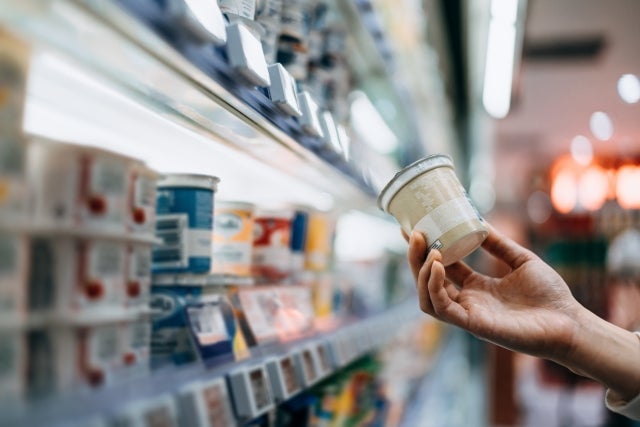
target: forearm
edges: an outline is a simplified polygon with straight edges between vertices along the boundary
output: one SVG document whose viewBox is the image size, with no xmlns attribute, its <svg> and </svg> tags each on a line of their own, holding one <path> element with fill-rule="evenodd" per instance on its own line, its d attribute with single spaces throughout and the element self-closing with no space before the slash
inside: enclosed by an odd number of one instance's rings
<svg viewBox="0 0 640 427">
<path fill-rule="evenodd" d="M 571 349 L 562 359 L 557 361 L 577 373 L 591 378 L 601 383 L 611 390 L 616 396 L 625 401 L 631 400 L 640 393 L 640 339 L 634 334 L 605 321 L 584 308 L 576 319 L 577 324 L 573 337 Z"/>
</svg>

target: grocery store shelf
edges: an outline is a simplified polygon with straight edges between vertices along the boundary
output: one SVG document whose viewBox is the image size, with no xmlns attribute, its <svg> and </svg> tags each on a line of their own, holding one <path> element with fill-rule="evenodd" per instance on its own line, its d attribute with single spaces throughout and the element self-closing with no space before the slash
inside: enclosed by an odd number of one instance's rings
<svg viewBox="0 0 640 427">
<path fill-rule="evenodd" d="M 155 399 L 168 395 L 174 395 L 196 383 L 217 378 L 229 378 L 245 370 L 266 369 L 268 363 L 286 357 L 297 358 L 301 352 L 311 351 L 318 374 L 315 378 L 302 378 L 302 390 L 315 384 L 391 340 L 397 331 L 423 317 L 413 300 L 392 307 L 383 313 L 366 318 L 341 322 L 339 327 L 330 332 L 320 333 L 290 342 L 269 344 L 251 348 L 251 356 L 243 360 L 216 364 L 212 361 L 181 367 L 172 367 L 155 371 L 147 377 L 132 379 L 125 383 L 93 391 L 85 390 L 59 395 L 48 400 L 4 408 L 0 412 L 0 425 L 41 426 L 80 425 L 97 417 L 110 418 L 117 415 L 131 403 Z M 270 404 L 279 403 L 270 396 Z M 326 364 L 320 360 L 326 358 Z"/>
<path fill-rule="evenodd" d="M 359 174 L 357 166 L 337 158 L 331 158 L 323 150 L 321 142 L 301 132 L 298 123 L 293 118 L 275 114 L 276 109 L 259 89 L 233 81 L 233 70 L 220 68 L 220 52 L 210 46 L 180 45 L 182 53 L 162 39 L 152 30 L 115 3 L 86 0 L 27 0 L 5 4 L 0 12 L 0 23 L 32 43 L 36 51 L 53 52 L 71 63 L 72 67 L 88 72 L 126 99 L 154 112 L 159 120 L 166 120 L 211 141 L 212 145 L 221 144 L 265 164 L 319 191 L 330 194 L 335 200 L 335 207 L 361 208 L 371 206 L 375 192 Z M 68 109 L 64 95 L 54 99 L 48 98 L 46 104 L 49 110 Z M 176 156 L 184 155 L 178 142 L 173 146 Z M 133 7 L 154 2 L 121 2 Z M 150 145 L 154 141 L 139 141 Z"/>
<path fill-rule="evenodd" d="M 84 227 L 62 226 L 54 224 L 47 224 L 34 222 L 16 221 L 7 221 L 3 218 L 0 222 L 0 232 L 16 235 L 26 235 L 34 237 L 47 238 L 59 238 L 63 237 L 67 238 L 101 240 L 106 240 L 126 243 L 146 245 L 150 246 L 162 242 L 152 234 L 133 233 L 129 231 L 119 228 L 96 228 Z"/>
</svg>

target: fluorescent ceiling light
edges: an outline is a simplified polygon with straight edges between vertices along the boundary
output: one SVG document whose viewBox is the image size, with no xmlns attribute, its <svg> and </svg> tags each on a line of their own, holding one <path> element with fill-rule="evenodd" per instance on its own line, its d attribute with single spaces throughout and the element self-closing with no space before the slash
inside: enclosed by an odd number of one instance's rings
<svg viewBox="0 0 640 427">
<path fill-rule="evenodd" d="M 351 104 L 350 108 L 351 124 L 354 131 L 363 141 L 379 152 L 385 154 L 391 153 L 398 147 L 398 140 L 378 111 L 371 102 L 365 93 L 360 91 L 354 91 L 351 95 Z"/>
<path fill-rule="evenodd" d="M 495 118 L 504 118 L 510 109 L 511 93 L 514 67 L 516 36 L 516 22 L 518 6 L 518 0 L 493 0 L 491 4 L 491 20 L 489 26 L 482 101 L 487 112 Z"/>
<path fill-rule="evenodd" d="M 617 84 L 617 88 L 619 95 L 623 101 L 627 103 L 632 104 L 636 103 L 640 101 L 640 81 L 636 75 L 630 74 L 626 74 L 621 76 Z"/>
</svg>

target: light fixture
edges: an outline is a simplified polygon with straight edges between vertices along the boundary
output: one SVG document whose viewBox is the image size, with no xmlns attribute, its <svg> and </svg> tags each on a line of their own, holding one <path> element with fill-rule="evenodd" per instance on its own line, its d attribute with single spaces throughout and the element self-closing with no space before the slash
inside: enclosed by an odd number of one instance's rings
<svg viewBox="0 0 640 427">
<path fill-rule="evenodd" d="M 613 134 L 613 125 L 609 115 L 603 112 L 599 111 L 593 113 L 590 118 L 590 127 L 591 131 L 596 138 L 602 141 L 606 141 L 610 139 Z"/>
<path fill-rule="evenodd" d="M 578 202 L 580 207 L 590 211 L 594 211 L 602 207 L 608 195 L 609 183 L 607 172 L 600 167 L 595 165 L 590 167 L 581 174 L 579 178 L 577 191 L 578 193 Z"/>
<path fill-rule="evenodd" d="M 619 95 L 623 101 L 627 103 L 632 104 L 636 103 L 640 101 L 640 81 L 637 75 L 630 74 L 623 74 L 619 79 L 617 84 L 617 88 Z"/>
<path fill-rule="evenodd" d="M 576 205 L 577 201 L 577 193 L 576 195 L 577 184 L 575 175 L 571 171 L 565 170 L 561 170 L 554 177 L 551 188 L 551 200 L 554 207 L 559 213 L 568 213 L 572 211 Z"/>
<path fill-rule="evenodd" d="M 590 164 L 593 158 L 593 151 L 591 143 L 587 137 L 581 135 L 577 135 L 571 142 L 571 149 L 570 147 L 571 154 L 575 162 L 581 165 L 586 166 Z"/>
<path fill-rule="evenodd" d="M 146 161 L 150 167 L 162 173 L 194 173 L 215 175 L 221 179 L 216 197 L 220 199 L 244 200 L 261 205 L 295 203 L 326 210 L 332 209 L 336 202 L 334 195 L 304 179 L 295 179 L 286 168 L 279 169 L 227 144 L 181 126 L 125 96 L 63 58 L 46 53 L 37 53 L 32 60 L 25 117 L 25 128 L 29 133 L 67 142 L 103 148 Z M 267 144 L 259 149 L 266 155 L 287 155 L 286 150 L 270 151 Z M 291 163 L 288 157 L 283 157 L 282 165 Z"/>
<path fill-rule="evenodd" d="M 527 201 L 527 212 L 532 222 L 539 224 L 543 224 L 550 218 L 552 211 L 551 201 L 548 195 L 542 191 L 534 191 L 529 197 Z"/>
<path fill-rule="evenodd" d="M 495 118 L 504 118 L 508 113 L 510 108 L 513 74 L 515 66 L 518 13 L 519 0 L 491 0 L 491 18 L 489 26 L 482 100 L 484 107 L 489 114 Z"/>
<path fill-rule="evenodd" d="M 640 167 L 628 165 L 619 168 L 616 177 L 616 195 L 618 203 L 622 208 L 629 209 L 636 209 L 640 208 L 640 193 L 637 188 L 640 188 Z"/>
<path fill-rule="evenodd" d="M 361 91 L 355 91 L 350 95 L 351 101 L 350 110 L 351 124 L 354 131 L 360 138 L 363 141 L 377 151 L 384 154 L 392 153 L 398 147 L 398 140 L 378 111 L 371 102 L 365 93 Z"/>
</svg>

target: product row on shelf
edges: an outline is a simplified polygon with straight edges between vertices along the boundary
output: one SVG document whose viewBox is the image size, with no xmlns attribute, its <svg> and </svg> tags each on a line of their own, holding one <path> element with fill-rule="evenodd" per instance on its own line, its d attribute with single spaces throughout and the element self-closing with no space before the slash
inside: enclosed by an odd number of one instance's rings
<svg viewBox="0 0 640 427">
<path fill-rule="evenodd" d="M 214 366 L 193 365 L 190 369 L 157 371 L 149 388 L 149 379 L 137 377 L 92 394 L 75 391 L 49 401 L 37 401 L 28 406 L 19 405 L 4 406 L 2 419 L 7 422 L 18 422 L 22 425 L 36 425 L 46 419 L 49 425 L 118 425 L 156 425 L 152 421 L 155 416 L 160 416 L 164 425 L 242 425 L 274 410 L 284 403 L 292 404 L 297 396 L 306 398 L 315 386 L 330 378 L 326 383 L 334 387 L 340 382 L 338 377 L 349 375 L 349 365 L 397 338 L 398 330 L 409 331 L 418 327 L 424 320 L 416 309 L 403 304 L 382 314 L 344 324 L 337 329 L 289 342 L 254 347 L 244 359 L 231 363 L 227 361 Z M 13 369 L 24 360 L 7 353 L 2 360 L 14 360 Z M 422 336 L 423 340 L 435 339 L 431 336 Z M 433 342 L 429 348 L 433 351 Z"/>
<path fill-rule="evenodd" d="M 148 0 L 140 2 L 117 2 L 139 20 L 147 24 L 163 39 L 209 76 L 303 146 L 357 180 L 365 191 L 371 192 L 361 174 L 350 161 L 349 95 L 355 88 L 345 57 L 346 25 L 338 19 L 335 6 L 323 0 L 304 0 L 230 1 L 210 2 L 176 0 L 161 2 Z"/>
</svg>

